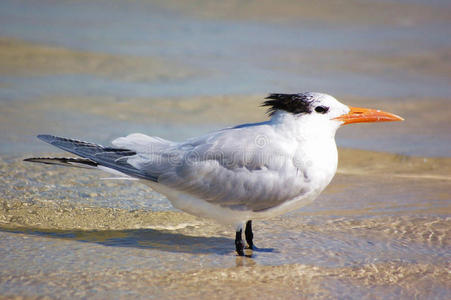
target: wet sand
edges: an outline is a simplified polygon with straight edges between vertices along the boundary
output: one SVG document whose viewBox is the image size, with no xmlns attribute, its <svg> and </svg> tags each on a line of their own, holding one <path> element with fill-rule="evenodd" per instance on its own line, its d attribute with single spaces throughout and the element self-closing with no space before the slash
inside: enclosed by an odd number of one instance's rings
<svg viewBox="0 0 451 300">
<path fill-rule="evenodd" d="M 285 1 L 208 2 L 150 1 L 43 1 L 32 3 L 5 0 L 0 3 L 0 266 L 0 298 L 65 298 L 190 299 L 194 298 L 289 299 L 369 298 L 374 299 L 448 299 L 451 294 L 451 196 L 450 50 L 450 5 L 445 1 Z M 137 131 L 178 141 L 226 126 L 268 119 L 260 104 L 268 92 L 297 92 L 307 90 L 329 92 L 348 105 L 378 108 L 404 116 L 406 122 L 385 124 L 361 124 L 340 129 L 337 134 L 340 155 L 339 170 L 331 185 L 313 204 L 280 217 L 254 223 L 255 242 L 259 250 L 246 253 L 252 257 L 236 257 L 234 250 L 234 229 L 178 211 L 164 197 L 139 183 L 105 180 L 102 172 L 23 163 L 23 157 L 63 154 L 36 139 L 35 134 L 46 133 L 72 137 L 108 145 L 113 138 Z"/>
<path fill-rule="evenodd" d="M 176 86 L 183 82 L 214 76 L 215 72 L 199 66 L 160 56 L 138 56 L 79 50 L 10 38 L 0 38 L 0 76 L 12 79 L 0 83 L 0 125 L 2 129 L 0 137 L 5 142 L 0 145 L 0 153 L 27 152 L 46 149 L 35 143 L 34 135 L 45 132 L 87 139 L 106 144 L 116 136 L 138 131 L 171 139 L 180 140 L 212 130 L 245 122 L 257 122 L 267 119 L 264 109 L 259 106 L 267 94 L 242 93 L 238 94 L 202 95 L 201 88 L 195 95 L 159 96 L 138 96 L 132 92 L 124 94 L 124 87 L 117 87 L 124 83 L 139 84 L 135 90 L 165 82 L 171 82 Z M 372 107 L 394 112 L 404 117 L 406 121 L 395 126 L 387 124 L 351 126 L 338 131 L 338 141 L 340 146 L 371 150 L 397 152 L 406 155 L 439 156 L 450 156 L 451 125 L 449 118 L 451 103 L 447 97 L 412 95 L 400 97 L 368 97 L 356 96 L 350 93 L 335 94 L 338 99 L 349 105 Z M 451 57 L 447 46 L 440 47 L 411 49 L 408 43 L 403 47 L 410 48 L 406 54 L 390 51 L 382 51 L 374 53 L 367 49 L 351 50 L 298 49 L 287 47 L 276 48 L 268 52 L 261 50 L 270 57 L 263 65 L 272 70 L 282 70 L 287 73 L 317 76 L 325 72 L 334 73 L 347 70 L 355 74 L 375 75 L 392 78 L 416 76 L 432 78 L 438 82 L 449 81 Z M 69 86 L 86 86 L 81 82 L 63 82 L 61 89 L 51 90 L 56 78 L 88 78 L 101 86 L 94 92 L 78 92 L 64 89 Z M 96 82 L 94 78 L 101 78 L 101 83 Z M 146 94 L 147 90 L 143 89 L 140 93 Z M 92 128 L 103 128 L 94 132 Z M 18 78 L 27 80 L 22 83 Z"/>
<path fill-rule="evenodd" d="M 112 97 L 74 97 L 66 96 L 37 98 L 33 101 L 20 100 L 0 102 L 0 126 L 6 130 L 0 131 L 0 138 L 5 142 L 0 147 L 1 152 L 10 154 L 14 153 L 48 151 L 52 148 L 36 141 L 35 135 L 43 133 L 48 133 L 88 140 L 109 146 L 111 140 L 118 136 L 123 136 L 135 132 L 140 132 L 178 141 L 218 129 L 243 123 L 264 121 L 268 118 L 263 107 L 259 107 L 266 95 L 231 95 L 224 96 L 174 97 L 170 98 L 158 97 L 130 98 Z M 380 151 L 392 151 L 403 155 L 450 156 L 451 125 L 449 118 L 451 103 L 448 99 L 434 98 L 360 98 L 353 96 L 343 96 L 339 99 L 349 105 L 361 107 L 371 107 L 393 112 L 404 117 L 406 121 L 395 124 L 359 124 L 359 126 L 347 126 L 337 131 L 337 141 L 339 146 Z M 91 130 L 96 127 L 102 130 Z"/>
<path fill-rule="evenodd" d="M 155 298 L 232 297 L 239 291 L 246 298 L 255 299 L 270 295 L 275 298 L 322 298 L 344 296 L 356 298 L 388 295 L 400 297 L 445 298 L 450 290 L 451 204 L 449 200 L 451 176 L 451 159 L 428 159 L 344 149 L 340 151 L 341 162 L 337 176 L 322 196 L 310 206 L 274 219 L 255 223 L 255 238 L 259 251 L 248 252 L 252 258 L 235 257 L 233 246 L 233 229 L 174 210 L 164 198 L 137 183 L 101 181 L 102 173 L 74 169 L 72 173 L 61 167 L 48 167 L 24 163 L 16 158 L 2 159 L 0 166 L 3 180 L 0 222 L 2 241 L 0 267 L 0 291 L 4 296 L 100 297 L 117 296 L 139 298 L 150 295 Z"/>
<path fill-rule="evenodd" d="M 314 22 L 322 22 L 328 24 L 373 24 L 393 24 L 407 26 L 432 20 L 450 20 L 449 7 L 442 5 L 426 5 L 422 3 L 405 3 L 398 1 L 371 2 L 354 0 L 344 3 L 338 0 L 300 1 L 282 0 L 276 6 L 272 1 L 266 0 L 264 1 L 248 1 L 244 3 L 237 1 L 229 1 L 225 3 L 206 1 L 187 1 L 181 4 L 177 1 L 156 1 L 160 6 L 185 13 L 191 13 L 197 17 L 246 20 L 261 20 L 284 23 L 298 20 Z"/>
<path fill-rule="evenodd" d="M 87 74 L 97 76 L 101 76 L 118 80 L 129 81 L 149 81 L 161 78 L 173 79 L 190 77 L 195 75 L 195 70 L 190 70 L 188 66 L 183 66 L 172 61 L 166 60 L 159 58 L 118 55 L 111 55 L 99 52 L 91 52 L 69 49 L 62 47 L 32 43 L 10 38 L 0 38 L 0 74 L 11 76 L 37 76 L 75 74 Z"/>
</svg>

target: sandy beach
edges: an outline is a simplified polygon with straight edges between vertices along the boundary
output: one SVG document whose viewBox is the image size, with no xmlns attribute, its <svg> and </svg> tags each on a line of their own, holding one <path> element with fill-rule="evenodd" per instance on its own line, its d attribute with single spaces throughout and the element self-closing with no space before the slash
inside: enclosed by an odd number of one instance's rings
<svg viewBox="0 0 451 300">
<path fill-rule="evenodd" d="M 0 299 L 267 299 L 450 299 L 451 292 L 451 110 L 450 5 L 445 1 L 349 1 L 283 1 L 275 5 L 270 1 L 195 2 L 161 1 L 41 1 L 37 3 L 4 0 L 0 4 L 0 224 Z M 264 121 L 268 118 L 260 104 L 269 92 L 299 92 L 309 90 L 328 92 L 347 105 L 382 109 L 403 116 L 406 121 L 397 123 L 352 125 L 338 130 L 339 168 L 333 181 L 321 196 L 310 205 L 280 217 L 253 223 L 257 251 L 246 251 L 252 257 L 237 257 L 233 246 L 234 228 L 176 210 L 164 197 L 141 183 L 101 179 L 110 176 L 102 172 L 25 163 L 22 159 L 32 156 L 62 156 L 66 154 L 35 139 L 37 134 L 48 133 L 109 145 L 113 139 L 136 131 L 177 141 L 236 124 Z"/>
<path fill-rule="evenodd" d="M 269 294 L 280 299 L 301 297 L 326 298 L 339 295 L 357 298 L 389 293 L 403 297 L 445 298 L 450 288 L 449 251 L 451 245 L 449 192 L 451 160 L 417 158 L 345 149 L 341 151 L 341 165 L 334 182 L 319 199 L 305 209 L 255 224 L 259 250 L 253 252 L 251 258 L 236 257 L 233 248 L 233 229 L 174 210 L 166 200 L 143 185 L 137 184 L 97 181 L 101 175 L 84 170 L 69 172 L 60 167 L 43 168 L 37 165 L 25 164 L 19 159 L 3 160 L 0 167 L 3 179 L 2 190 L 14 187 L 3 195 L 0 217 L 2 244 L 1 276 L 3 292 L 7 295 L 52 295 L 58 297 L 81 297 L 130 296 L 136 298 L 151 294 L 153 298 L 232 297 L 238 288 L 247 298 L 256 299 Z"/>
</svg>

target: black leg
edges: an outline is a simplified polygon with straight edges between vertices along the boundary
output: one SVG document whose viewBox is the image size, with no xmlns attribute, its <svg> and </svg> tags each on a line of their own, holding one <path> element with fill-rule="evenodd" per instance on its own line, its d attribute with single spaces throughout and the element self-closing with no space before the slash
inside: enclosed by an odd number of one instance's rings
<svg viewBox="0 0 451 300">
<path fill-rule="evenodd" d="M 236 251 L 239 256 L 244 256 L 244 243 L 242 239 L 242 229 L 238 230 L 240 231 L 236 231 L 236 236 L 235 241 Z"/>
<path fill-rule="evenodd" d="M 247 243 L 249 247 L 249 249 L 253 249 L 254 248 L 253 239 L 252 225 L 252 221 L 250 220 L 248 220 L 246 224 L 245 231 L 245 236 Z"/>
</svg>

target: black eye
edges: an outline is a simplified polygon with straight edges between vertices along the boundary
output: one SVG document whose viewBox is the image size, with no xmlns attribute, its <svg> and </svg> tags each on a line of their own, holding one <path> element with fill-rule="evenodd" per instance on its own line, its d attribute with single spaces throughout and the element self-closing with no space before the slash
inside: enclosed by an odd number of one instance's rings
<svg viewBox="0 0 451 300">
<path fill-rule="evenodd" d="M 317 106 L 315 109 L 316 112 L 324 114 L 328 112 L 329 108 L 324 106 Z"/>
</svg>

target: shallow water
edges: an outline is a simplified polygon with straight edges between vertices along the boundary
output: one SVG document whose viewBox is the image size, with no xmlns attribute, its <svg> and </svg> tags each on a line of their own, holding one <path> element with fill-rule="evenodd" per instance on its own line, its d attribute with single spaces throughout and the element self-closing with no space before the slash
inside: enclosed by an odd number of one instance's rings
<svg viewBox="0 0 451 300">
<path fill-rule="evenodd" d="M 53 295 L 59 297 L 105 297 L 111 295 L 140 297 L 151 295 L 155 297 L 218 297 L 219 293 L 232 296 L 235 288 L 252 298 L 270 294 L 281 298 L 302 296 L 320 298 L 340 295 L 353 298 L 395 296 L 429 298 L 446 298 L 450 290 L 451 230 L 450 173 L 451 163 L 449 159 L 421 159 L 343 149 L 340 154 L 343 159 L 338 173 L 333 183 L 319 199 L 305 208 L 274 219 L 254 223 L 255 240 L 259 250 L 246 253 L 252 257 L 235 257 L 233 243 L 233 229 L 174 210 L 166 199 L 138 183 L 98 181 L 102 175 L 84 170 L 67 171 L 61 167 L 44 168 L 38 165 L 25 164 L 15 157 L 1 161 L 3 199 L 0 214 L 1 258 L 0 263 L 1 293 L 8 295 Z M 373 160 L 377 165 L 361 164 Z M 385 175 L 388 168 L 393 175 Z M 362 161 L 354 160 L 357 155 Z"/>
<path fill-rule="evenodd" d="M 276 7 L 273 1 L 221 2 L 135 1 L 41 1 L 37 3 L 4 0 L 0 2 L 0 226 L 0 296 L 72 298 L 269 298 L 291 299 L 308 298 L 389 298 L 448 299 L 451 294 L 451 122 L 450 56 L 451 8 L 448 1 L 353 1 L 346 5 L 341 1 L 280 1 Z M 384 109 L 405 117 L 405 123 L 361 124 L 340 129 L 336 141 L 341 147 L 339 171 L 331 184 L 315 203 L 281 217 L 253 223 L 257 251 L 247 252 L 250 257 L 235 257 L 232 228 L 174 210 L 165 197 L 138 183 L 100 179 L 109 176 L 99 172 L 23 163 L 22 159 L 29 156 L 58 155 L 57 150 L 35 139 L 35 134 L 48 133 L 108 144 L 113 138 L 136 131 L 178 140 L 239 123 L 266 120 L 265 111 L 259 105 L 268 92 L 296 92 L 310 90 L 328 92 L 349 105 Z"/>
</svg>

